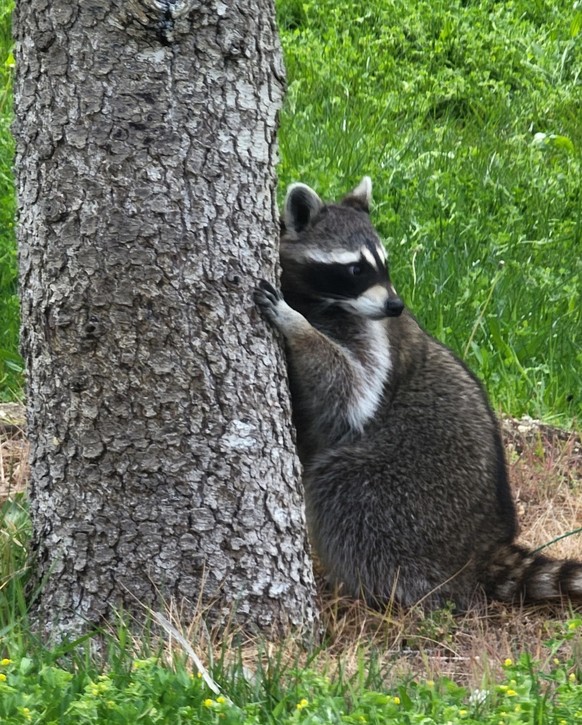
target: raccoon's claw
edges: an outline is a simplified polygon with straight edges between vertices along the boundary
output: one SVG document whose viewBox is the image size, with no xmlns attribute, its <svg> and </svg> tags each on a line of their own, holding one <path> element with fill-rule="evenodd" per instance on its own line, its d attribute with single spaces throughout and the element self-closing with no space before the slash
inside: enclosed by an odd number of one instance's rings
<svg viewBox="0 0 582 725">
<path fill-rule="evenodd" d="M 283 299 L 282 293 L 266 280 L 260 280 L 258 288 L 255 289 L 255 301 L 260 305 L 262 299 L 266 298 L 273 304 L 274 304 Z"/>
<path fill-rule="evenodd" d="M 260 308 L 262 312 L 270 321 L 274 322 L 277 315 L 276 307 L 283 300 L 283 296 L 275 287 L 265 280 L 261 280 L 258 287 L 254 291 L 254 298 L 255 302 Z"/>
<path fill-rule="evenodd" d="M 285 335 L 288 336 L 299 326 L 310 327 L 308 322 L 302 315 L 291 308 L 285 301 L 281 292 L 265 280 L 261 280 L 258 287 L 254 291 L 254 299 L 264 316 Z"/>
</svg>

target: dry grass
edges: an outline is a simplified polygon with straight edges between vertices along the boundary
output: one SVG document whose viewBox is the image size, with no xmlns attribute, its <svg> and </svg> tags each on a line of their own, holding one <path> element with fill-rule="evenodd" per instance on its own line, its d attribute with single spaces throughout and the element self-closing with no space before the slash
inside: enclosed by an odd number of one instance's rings
<svg viewBox="0 0 582 725">
<path fill-rule="evenodd" d="M 421 610 L 380 614 L 369 611 L 359 603 L 328 600 L 322 601 L 324 617 L 330 644 L 326 651 L 327 657 L 341 654 L 344 667 L 357 669 L 361 647 L 375 647 L 392 677 L 419 676 L 430 679 L 446 676 L 475 687 L 490 679 L 491 672 L 497 674 L 506 658 L 516 659 L 525 650 L 541 662 L 553 660 L 556 654 L 543 644 L 563 629 L 563 621 L 573 614 L 569 604 L 523 608 L 494 602 L 485 607 L 478 601 L 473 609 L 458 617 L 444 611 L 427 615 Z M 534 422 L 505 420 L 503 426 L 511 479 L 517 503 L 521 527 L 520 542 L 532 548 L 540 547 L 570 531 L 582 527 L 582 443 L 578 434 L 538 425 Z M 582 558 L 582 532 L 561 539 L 544 552 L 556 558 Z M 582 661 L 581 644 L 570 642 L 571 652 Z"/>
<path fill-rule="evenodd" d="M 25 490 L 29 475 L 28 464 L 28 445 L 24 436 L 24 412 L 22 406 L 17 404 L 1 404 L 0 409 L 0 503 L 7 498 Z"/>
<path fill-rule="evenodd" d="M 565 621 L 573 615 L 567 606 L 522 608 L 493 603 L 456 617 L 447 611 L 427 614 L 419 610 L 387 614 L 371 611 L 358 602 L 350 602 L 322 597 L 320 601 L 324 634 L 321 645 L 316 651 L 305 647 L 305 640 L 294 633 L 284 640 L 254 636 L 233 624 L 209 630 L 202 611 L 185 627 L 178 611 L 170 606 L 166 611 L 167 617 L 181 633 L 181 637 L 165 636 L 167 661 L 171 662 L 173 652 L 187 653 L 192 648 L 205 669 L 211 670 L 220 661 L 223 672 L 242 664 L 245 677 L 251 683 L 260 669 L 263 677 L 293 680 L 295 671 L 310 668 L 333 678 L 339 674 L 346 680 L 367 675 L 372 667 L 380 675 L 385 687 L 392 687 L 411 679 L 422 681 L 449 678 L 472 689 L 488 689 L 502 678 L 503 665 L 508 658 L 517 662 L 521 653 L 528 653 L 546 673 L 555 667 L 556 657 L 562 662 L 573 660 L 578 671 L 582 666 L 582 638 L 579 634 L 564 643 Z M 554 637 L 562 643 L 557 650 L 548 643 Z M 134 648 L 139 652 L 139 639 Z"/>
<path fill-rule="evenodd" d="M 525 650 L 542 662 L 550 663 L 556 655 L 544 643 L 563 630 L 563 621 L 573 614 L 568 604 L 542 607 L 513 607 L 498 603 L 477 603 L 471 611 L 457 617 L 445 610 L 430 614 L 421 610 L 372 612 L 359 602 L 347 601 L 324 592 L 322 587 L 320 599 L 324 645 L 310 664 L 332 675 L 339 666 L 348 675 L 357 671 L 372 655 L 388 682 L 408 676 L 435 680 L 444 675 L 478 689 L 498 674 L 506 658 L 516 659 Z M 582 443 L 578 434 L 520 421 L 506 420 L 503 425 L 511 477 L 521 524 L 521 542 L 531 547 L 539 547 L 582 525 Z M 212 631 L 207 630 L 203 611 L 189 627 L 181 630 L 188 642 L 194 643 L 197 655 L 207 664 L 211 658 L 242 658 L 251 674 L 259 661 L 264 670 L 273 666 L 273 658 L 284 656 L 286 662 L 278 662 L 277 666 L 302 667 L 308 658 L 301 639 L 291 639 L 281 648 L 281 643 L 257 645 L 256 640 L 233 627 Z M 27 446 L 19 426 L 5 426 L 0 431 L 0 500 L 24 489 L 28 473 L 26 461 Z M 557 558 L 582 558 L 582 533 L 561 539 L 547 549 L 547 554 Z M 572 639 L 563 655 L 574 656 L 582 662 L 582 643 Z M 167 616 L 174 623 L 181 621 L 180 613 L 168 607 Z M 170 649 L 181 646 L 171 638 Z"/>
<path fill-rule="evenodd" d="M 504 429 L 512 486 L 517 505 L 521 528 L 520 541 L 529 547 L 539 547 L 570 531 L 582 527 L 582 442 L 578 434 L 548 427 L 512 421 L 504 421 Z M 556 558 L 582 558 L 582 533 L 559 540 L 544 552 Z"/>
<path fill-rule="evenodd" d="M 555 665 L 554 659 L 570 657 L 582 665 L 582 642 L 579 638 L 570 640 L 556 651 L 546 643 L 554 637 L 563 638 L 565 620 L 575 614 L 568 604 L 531 607 L 510 606 L 500 603 L 477 603 L 473 609 L 457 617 L 445 610 L 430 614 L 421 610 L 373 612 L 360 603 L 333 597 L 321 587 L 320 602 L 322 617 L 323 645 L 315 657 L 306 653 L 302 639 L 290 638 L 282 648 L 280 642 L 257 645 L 255 640 L 239 630 L 209 632 L 205 627 L 203 613 L 183 632 L 188 642 L 195 642 L 197 654 L 204 661 L 222 656 L 229 662 L 241 657 L 251 677 L 259 664 L 265 672 L 274 667 L 296 669 L 307 665 L 332 675 L 340 669 L 348 677 L 362 670 L 362 663 L 374 662 L 387 684 L 401 682 L 405 677 L 436 680 L 444 676 L 475 689 L 486 687 L 501 676 L 502 666 L 507 657 L 516 661 L 521 653 L 527 652 L 548 670 Z M 537 548 L 582 525 L 582 447 L 579 435 L 520 421 L 504 421 L 503 426 L 511 475 L 517 500 L 522 528 L 521 543 Z M 556 557 L 582 558 L 582 534 L 564 538 L 547 549 L 549 554 Z M 175 624 L 180 621 L 179 613 L 168 611 Z M 170 647 L 182 648 L 174 639 Z"/>
</svg>

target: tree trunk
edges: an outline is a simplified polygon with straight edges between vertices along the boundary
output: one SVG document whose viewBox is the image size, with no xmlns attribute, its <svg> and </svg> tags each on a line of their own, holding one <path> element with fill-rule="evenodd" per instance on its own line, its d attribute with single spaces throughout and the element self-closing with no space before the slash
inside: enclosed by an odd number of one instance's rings
<svg viewBox="0 0 582 725">
<path fill-rule="evenodd" d="M 314 618 L 313 579 L 307 548 L 299 470 L 290 428 L 290 407 L 282 353 L 255 310 L 250 291 L 260 276 L 275 277 L 278 229 L 275 194 L 276 120 L 282 97 L 283 71 L 271 0 L 18 0 L 15 16 L 17 48 L 16 121 L 23 354 L 27 365 L 28 421 L 31 449 L 31 504 L 36 581 L 43 583 L 34 616 L 46 633 L 75 633 L 109 615 L 112 607 L 159 606 L 160 598 L 179 601 L 187 618 L 198 603 L 213 603 L 213 619 L 221 621 L 236 608 L 236 621 L 263 628 L 311 624 Z"/>
</svg>

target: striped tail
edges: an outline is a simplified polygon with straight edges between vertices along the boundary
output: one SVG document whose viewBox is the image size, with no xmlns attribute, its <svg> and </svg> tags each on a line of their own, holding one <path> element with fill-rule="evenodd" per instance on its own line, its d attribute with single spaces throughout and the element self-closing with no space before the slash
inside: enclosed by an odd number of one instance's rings
<svg viewBox="0 0 582 725">
<path fill-rule="evenodd" d="M 497 552 L 488 566 L 484 583 L 487 594 L 492 598 L 504 601 L 521 601 L 525 603 L 548 602 L 568 599 L 574 602 L 582 602 L 582 562 L 571 560 L 556 560 L 533 552 L 523 547 L 513 544 L 502 546 Z"/>
</svg>

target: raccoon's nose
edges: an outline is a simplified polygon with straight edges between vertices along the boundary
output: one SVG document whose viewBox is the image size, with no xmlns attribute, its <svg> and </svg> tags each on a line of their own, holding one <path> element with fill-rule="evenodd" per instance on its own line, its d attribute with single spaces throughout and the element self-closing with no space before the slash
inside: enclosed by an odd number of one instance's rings
<svg viewBox="0 0 582 725">
<path fill-rule="evenodd" d="M 397 297 L 388 299 L 385 305 L 385 310 L 386 316 L 391 317 L 395 317 L 400 316 L 404 308 L 404 304 L 400 298 Z"/>
</svg>

